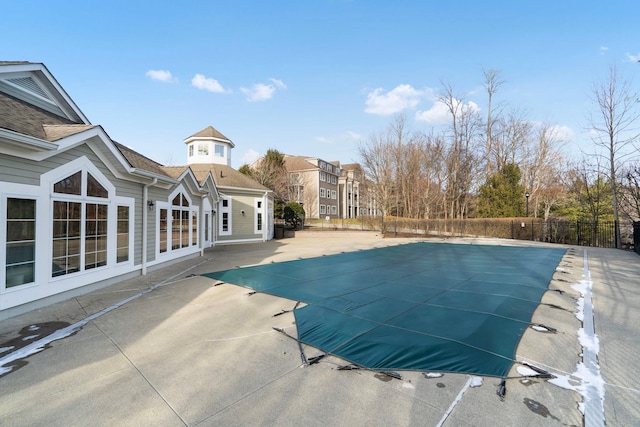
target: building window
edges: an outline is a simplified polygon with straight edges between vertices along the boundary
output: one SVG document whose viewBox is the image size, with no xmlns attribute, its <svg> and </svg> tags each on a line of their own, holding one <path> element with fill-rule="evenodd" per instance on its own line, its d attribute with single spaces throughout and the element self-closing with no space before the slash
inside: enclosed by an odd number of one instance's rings
<svg viewBox="0 0 640 427">
<path fill-rule="evenodd" d="M 219 226 L 219 235 L 231 235 L 233 227 L 232 224 L 232 199 L 223 198 L 219 203 L 219 211 L 220 215 Z"/>
<path fill-rule="evenodd" d="M 90 269 L 106 265 L 107 263 L 107 205 L 99 204 L 87 203 L 85 217 L 85 269 Z"/>
<path fill-rule="evenodd" d="M 337 198 L 337 192 L 335 190 L 331 190 L 331 199 L 335 199 L 334 200 Z"/>
<path fill-rule="evenodd" d="M 263 201 L 260 199 L 254 199 L 254 206 L 255 217 L 254 234 L 261 234 L 263 230 L 263 220 L 264 216 L 263 211 Z"/>
<path fill-rule="evenodd" d="M 320 171 L 320 173 L 319 177 L 320 181 L 326 181 L 326 172 L 322 171 Z"/>
<path fill-rule="evenodd" d="M 7 210 L 6 239 L 6 287 L 8 288 L 34 282 L 35 278 L 35 221 L 36 204 L 35 200 L 28 199 L 8 198 L 6 206 Z"/>
<path fill-rule="evenodd" d="M 204 229 L 205 237 L 204 235 L 205 242 L 208 242 L 209 240 L 209 214 L 205 212 Z"/>
<path fill-rule="evenodd" d="M 320 198 L 325 198 L 326 194 L 326 189 L 324 188 L 320 188 Z"/>
<path fill-rule="evenodd" d="M 227 212 L 223 212 L 222 217 L 222 231 L 224 232 L 228 232 L 229 230 L 229 215 Z"/>
<path fill-rule="evenodd" d="M 198 216 L 196 211 L 192 211 L 191 216 L 191 221 L 192 239 L 192 243 L 191 241 L 192 246 L 193 246 L 197 245 L 198 239 L 198 229 L 197 225 L 198 221 Z"/>
<path fill-rule="evenodd" d="M 171 240 L 171 246 L 172 250 L 184 248 L 189 246 L 189 203 L 184 194 L 178 193 L 174 198 L 172 202 L 172 219 L 171 223 L 172 227 Z"/>
<path fill-rule="evenodd" d="M 320 213 L 320 214 L 324 214 L 326 213 L 326 209 L 325 205 L 321 205 L 323 204 L 319 205 Z"/>
<path fill-rule="evenodd" d="M 218 144 L 216 144 L 214 153 L 216 157 L 224 157 L 224 145 Z"/>
<path fill-rule="evenodd" d="M 68 274 L 80 271 L 81 267 L 80 263 L 81 243 L 81 219 L 82 203 L 62 201 L 54 201 L 53 208 L 53 225 L 52 276 L 54 277 Z"/>
<path fill-rule="evenodd" d="M 194 153 L 194 145 L 192 144 L 188 146 L 188 155 L 189 157 L 193 157 Z"/>
<path fill-rule="evenodd" d="M 104 266 L 107 264 L 107 238 L 108 204 L 99 200 L 108 198 L 109 194 L 106 188 L 89 172 L 79 171 L 53 184 L 54 199 L 53 209 L 52 277 L 55 277 Z"/>
<path fill-rule="evenodd" d="M 337 214 L 337 206 L 333 205 L 331 207 L 331 214 L 333 214 L 333 215 Z"/>
<path fill-rule="evenodd" d="M 118 206 L 117 211 L 117 263 L 129 261 L 129 206 Z"/>
<path fill-rule="evenodd" d="M 160 217 L 159 222 L 159 249 L 160 253 L 167 252 L 168 246 L 168 217 L 167 219 L 168 209 L 160 209 L 159 214 Z"/>
<path fill-rule="evenodd" d="M 198 155 L 201 156 L 208 156 L 209 154 L 209 146 L 208 148 L 207 144 L 198 144 Z"/>
<path fill-rule="evenodd" d="M 337 180 L 336 176 L 331 176 L 331 183 L 333 184 L 337 184 Z"/>
</svg>

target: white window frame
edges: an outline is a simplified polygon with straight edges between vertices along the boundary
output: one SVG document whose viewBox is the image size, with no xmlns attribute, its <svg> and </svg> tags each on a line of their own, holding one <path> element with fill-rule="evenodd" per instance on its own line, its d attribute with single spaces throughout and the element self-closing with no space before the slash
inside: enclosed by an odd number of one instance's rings
<svg viewBox="0 0 640 427">
<path fill-rule="evenodd" d="M 4 225 L 0 232 L 0 294 L 18 291 L 35 286 L 37 281 L 40 261 L 38 243 L 42 240 L 39 236 L 39 230 L 42 226 L 41 224 L 43 216 L 39 211 L 41 207 L 40 198 L 38 195 L 37 188 L 30 188 L 34 192 L 12 192 L 0 193 L 0 223 Z M 7 236 L 6 232 L 7 218 L 7 199 L 18 199 L 33 200 L 35 203 L 35 219 L 34 224 L 35 230 L 34 265 L 34 281 L 18 285 L 8 288 L 6 286 L 6 263 L 7 265 L 6 254 Z"/>
<path fill-rule="evenodd" d="M 233 200 L 230 198 L 222 195 L 218 205 L 219 225 L 218 236 L 228 236 L 232 235 L 233 228 L 232 217 L 232 204 Z M 223 222 L 224 214 L 227 214 L 228 222 L 228 230 L 224 231 L 223 228 Z M 227 200 L 227 207 L 223 207 L 223 200 Z"/>
<path fill-rule="evenodd" d="M 172 254 L 188 252 L 193 250 L 194 246 L 193 241 L 192 225 L 194 211 L 196 215 L 197 236 L 197 240 L 200 233 L 199 207 L 193 205 L 193 200 L 189 192 L 180 184 L 168 197 L 166 201 L 156 201 L 156 254 L 158 258 L 166 257 Z M 188 212 L 188 221 L 187 232 L 189 239 L 187 245 L 184 247 L 173 248 L 173 210 L 178 210 L 181 212 Z M 167 210 L 167 244 L 166 251 L 160 253 L 160 220 L 161 210 Z M 179 206 L 172 205 L 173 200 L 178 194 L 182 194 L 188 202 L 189 207 Z"/>
<path fill-rule="evenodd" d="M 320 181 L 326 182 L 326 172 L 322 171 L 320 171 L 320 173 L 319 177 Z"/>
<path fill-rule="evenodd" d="M 331 190 L 331 199 L 335 200 L 336 198 L 337 200 L 337 194 L 336 190 Z"/>
<path fill-rule="evenodd" d="M 326 196 L 326 189 L 324 188 L 320 188 L 320 196 L 318 197 L 323 198 L 327 197 Z"/>
<path fill-rule="evenodd" d="M 319 210 L 320 214 L 326 214 L 326 206 L 324 204 L 320 204 L 319 206 Z"/>
<path fill-rule="evenodd" d="M 254 201 L 254 234 L 263 234 L 265 227 L 265 209 L 264 202 L 263 198 L 255 198 Z M 259 219 L 261 215 L 261 228 L 258 227 Z"/>
<path fill-rule="evenodd" d="M 225 145 L 221 144 L 215 144 L 214 147 L 214 157 L 218 157 L 223 158 L 225 157 L 225 153 L 226 149 L 225 150 Z"/>
</svg>

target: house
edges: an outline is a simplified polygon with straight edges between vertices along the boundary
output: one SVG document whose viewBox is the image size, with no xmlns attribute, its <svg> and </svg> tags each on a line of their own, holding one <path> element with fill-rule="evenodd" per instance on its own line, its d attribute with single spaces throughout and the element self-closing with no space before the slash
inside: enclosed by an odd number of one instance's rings
<svg viewBox="0 0 640 427">
<path fill-rule="evenodd" d="M 188 257 L 198 256 L 204 249 L 217 243 L 268 240 L 272 234 L 272 203 L 268 190 L 246 180 L 229 166 L 232 143 L 212 127 L 185 140 L 188 150 L 199 150 L 201 142 L 211 150 L 213 160 L 198 151 L 184 168 L 164 166 L 112 140 L 101 126 L 92 124 L 43 64 L 26 62 L 0 62 L 0 249 L 0 319 L 5 318 L 102 287 Z M 215 158 L 220 152 L 226 160 L 218 163 Z"/>
<path fill-rule="evenodd" d="M 341 172 L 339 162 L 329 162 L 318 158 L 288 155 L 284 154 L 284 164 L 289 176 L 289 184 L 292 189 L 293 200 L 303 204 L 306 218 L 340 218 L 338 191 L 338 180 Z"/>
<path fill-rule="evenodd" d="M 273 192 L 250 177 L 239 172 L 231 167 L 231 151 L 234 145 L 230 140 L 214 128 L 210 126 L 184 140 L 188 151 L 188 165 L 183 167 L 165 168 L 174 176 L 178 176 L 186 170 L 191 170 L 203 184 L 208 176 L 212 177 L 219 192 L 219 198 L 212 215 L 217 215 L 217 226 L 212 230 L 217 244 L 243 243 L 269 240 L 273 237 L 274 229 L 274 207 Z"/>
</svg>

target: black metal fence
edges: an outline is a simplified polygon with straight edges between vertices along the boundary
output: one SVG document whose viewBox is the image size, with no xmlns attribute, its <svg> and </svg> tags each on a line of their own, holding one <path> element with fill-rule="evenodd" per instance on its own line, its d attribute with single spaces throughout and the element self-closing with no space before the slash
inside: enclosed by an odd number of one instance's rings
<svg viewBox="0 0 640 427">
<path fill-rule="evenodd" d="M 368 230 L 381 232 L 387 237 L 424 236 L 465 237 L 492 237 L 597 247 L 615 248 L 615 222 L 596 222 L 529 219 L 476 219 L 454 220 L 420 220 L 374 216 L 362 216 L 356 219 L 308 220 L 305 226 L 312 228 L 326 230 Z M 640 253 L 640 223 L 621 224 L 621 237 L 623 248 L 634 249 Z"/>
</svg>

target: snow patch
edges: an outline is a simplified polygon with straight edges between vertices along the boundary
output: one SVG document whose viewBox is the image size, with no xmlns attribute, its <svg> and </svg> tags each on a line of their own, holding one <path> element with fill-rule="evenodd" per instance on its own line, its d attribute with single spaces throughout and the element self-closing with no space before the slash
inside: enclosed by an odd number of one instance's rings
<svg viewBox="0 0 640 427">
<path fill-rule="evenodd" d="M 562 375 L 555 374 L 556 378 L 548 380 L 548 382 L 565 389 L 577 392 L 583 396 L 583 402 L 580 402 L 579 407 L 580 411 L 584 416 L 584 408 L 585 406 L 587 389 L 591 386 L 595 388 L 598 392 L 599 397 L 603 402 L 605 394 L 605 384 L 606 384 L 599 373 L 599 367 L 596 375 L 583 363 L 581 362 L 577 364 L 576 372 L 572 374 Z"/>
<path fill-rule="evenodd" d="M 426 373 L 423 373 L 423 376 L 427 378 L 439 378 L 443 376 L 443 374 L 441 373 L 430 372 Z"/>
<path fill-rule="evenodd" d="M 31 325 L 28 327 L 28 331 L 36 331 L 40 329 L 37 325 Z"/>
<path fill-rule="evenodd" d="M 599 351 L 599 340 L 596 334 L 591 336 L 585 332 L 584 328 L 580 328 L 578 331 L 579 342 L 583 348 L 583 350 L 589 350 L 597 354 Z"/>
<path fill-rule="evenodd" d="M 410 382 L 403 382 L 402 387 L 406 389 L 415 389 L 415 386 Z"/>
<path fill-rule="evenodd" d="M 0 347 L 0 353 L 8 352 L 9 351 L 15 348 L 15 346 L 10 346 L 8 347 Z"/>
<path fill-rule="evenodd" d="M 28 341 L 38 337 L 38 335 L 29 335 L 31 336 L 26 336 L 22 338 L 22 341 Z"/>
<path fill-rule="evenodd" d="M 535 376 L 539 375 L 539 373 L 532 369 L 525 366 L 518 366 L 516 369 L 518 373 L 522 376 L 528 377 L 531 376 Z"/>
<path fill-rule="evenodd" d="M 543 326 L 539 325 L 532 325 L 531 328 L 539 332 L 549 332 L 549 329 Z"/>
<path fill-rule="evenodd" d="M 481 377 L 476 376 L 472 376 L 469 383 L 469 386 L 473 388 L 482 386 L 483 382 L 483 378 Z"/>
</svg>

